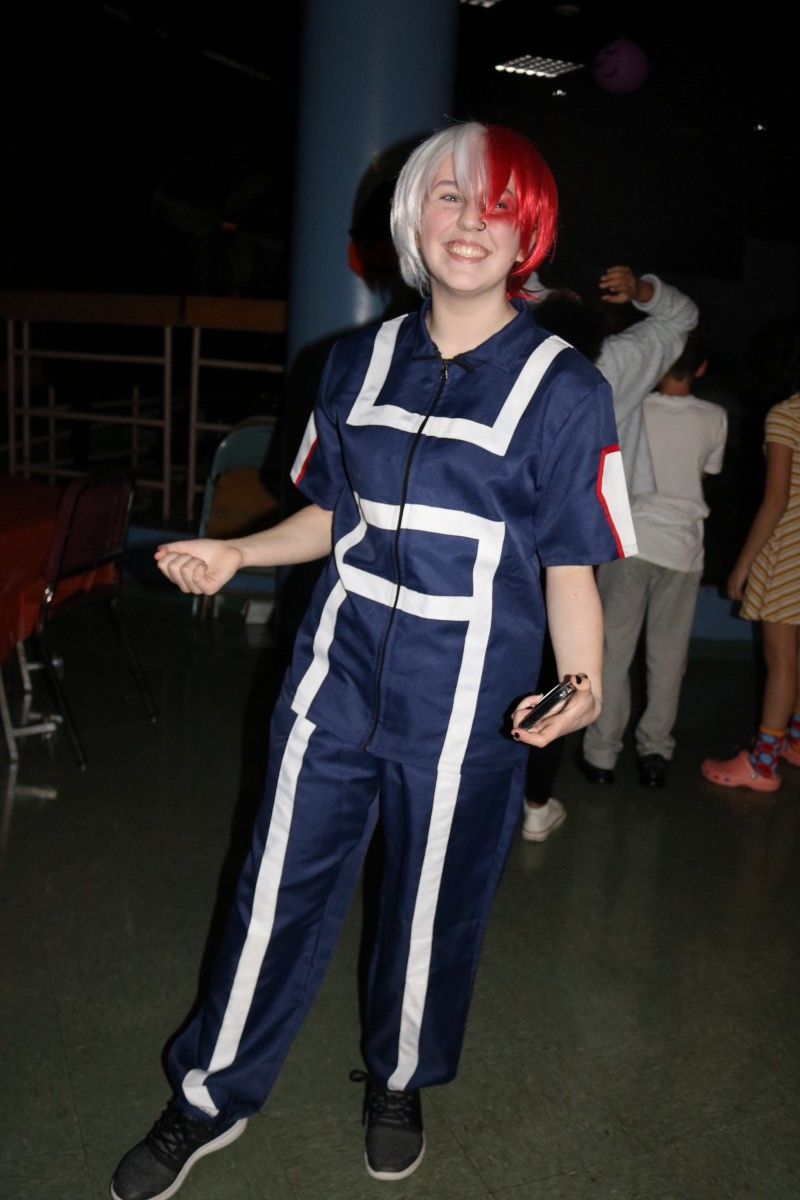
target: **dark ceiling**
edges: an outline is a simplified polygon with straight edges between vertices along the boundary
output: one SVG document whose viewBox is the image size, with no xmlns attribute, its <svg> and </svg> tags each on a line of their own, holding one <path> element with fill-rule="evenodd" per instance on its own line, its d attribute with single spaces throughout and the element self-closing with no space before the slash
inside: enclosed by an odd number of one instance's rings
<svg viewBox="0 0 800 1200">
<path fill-rule="evenodd" d="M 698 0 L 586 0 L 569 6 L 544 0 L 503 0 L 491 9 L 462 6 L 459 87 L 462 104 L 479 116 L 519 126 L 537 141 L 554 168 L 562 196 L 562 243 L 593 264 L 630 260 L 668 272 L 736 276 L 745 238 L 797 241 L 798 225 L 793 200 L 798 180 L 798 141 L 789 99 L 797 46 L 783 9 L 764 6 L 755 25 L 753 7 L 739 17 L 732 6 Z M 630 39 L 645 52 L 648 70 L 644 83 L 630 91 L 612 92 L 598 84 L 592 67 L 601 48 L 617 38 Z M 585 63 L 585 67 L 554 82 L 498 73 L 492 63 L 527 51 Z"/>
<path fill-rule="evenodd" d="M 232 201 L 263 265 L 239 290 L 259 290 L 280 255 L 288 212 L 299 56 L 300 0 L 274 0 L 258 6 L 244 0 L 226 0 L 224 22 L 217 7 L 138 0 L 65 5 L 29 0 L 4 19 L 3 72 L 10 186 L 5 193 L 2 249 L 8 286 L 167 289 L 198 285 L 186 278 L 188 246 L 207 212 L 217 221 Z M 551 162 L 562 190 L 562 250 L 593 263 L 629 260 L 667 272 L 736 275 L 745 237 L 796 242 L 797 140 L 788 103 L 796 49 L 783 9 L 751 6 L 747 21 L 730 7 L 706 0 L 586 0 L 559 5 L 546 0 L 502 0 L 490 9 L 460 5 L 455 116 L 506 122 L 531 135 Z M 634 40 L 647 55 L 648 78 L 630 92 L 609 92 L 596 82 L 591 66 L 600 48 L 618 36 Z M 525 52 L 568 58 L 587 65 L 554 83 L 495 72 L 495 62 Z"/>
</svg>

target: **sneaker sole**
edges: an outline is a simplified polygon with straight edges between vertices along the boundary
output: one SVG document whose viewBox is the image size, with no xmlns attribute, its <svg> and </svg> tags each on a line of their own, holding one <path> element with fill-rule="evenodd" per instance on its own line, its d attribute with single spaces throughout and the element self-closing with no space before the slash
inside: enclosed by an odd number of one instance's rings
<svg viewBox="0 0 800 1200">
<path fill-rule="evenodd" d="M 541 842 L 545 840 L 563 824 L 566 818 L 566 812 L 565 812 L 548 825 L 545 829 L 533 831 L 525 830 L 524 825 L 520 832 L 524 840 L 534 842 Z"/>
<path fill-rule="evenodd" d="M 149 1200 L 167 1200 L 171 1197 L 180 1189 L 192 1167 L 202 1158 L 216 1151 L 224 1148 L 239 1138 L 244 1132 L 248 1122 L 246 1118 L 241 1118 L 216 1138 L 199 1148 L 187 1161 L 179 1174 L 170 1186 L 165 1190 L 153 1195 Z M 112 1184 L 110 1190 L 111 1200 L 123 1200 L 114 1189 Z"/>
<path fill-rule="evenodd" d="M 397 1172 L 377 1171 L 372 1168 L 365 1152 L 365 1161 L 367 1173 L 373 1178 L 380 1181 L 388 1181 L 401 1180 L 408 1177 L 416 1171 L 420 1164 L 425 1154 L 426 1147 L 424 1135 L 423 1136 L 422 1146 L 418 1156 L 415 1161 L 402 1171 Z"/>
</svg>

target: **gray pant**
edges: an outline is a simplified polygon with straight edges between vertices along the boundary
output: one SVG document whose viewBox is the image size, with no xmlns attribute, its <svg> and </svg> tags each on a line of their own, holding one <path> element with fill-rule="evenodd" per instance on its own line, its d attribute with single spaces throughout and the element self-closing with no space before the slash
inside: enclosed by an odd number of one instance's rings
<svg viewBox="0 0 800 1200">
<path fill-rule="evenodd" d="M 634 557 L 601 565 L 596 576 L 604 613 L 603 709 L 599 718 L 584 734 L 583 751 L 586 761 L 599 768 L 612 769 L 623 744 L 622 739 L 630 717 L 631 695 L 629 672 L 642 627 L 646 619 L 647 704 L 635 731 L 635 744 L 638 755 L 657 753 L 670 760 L 675 746 L 672 731 L 677 714 L 681 683 L 684 676 L 701 572 L 683 572 L 662 567 Z"/>
</svg>

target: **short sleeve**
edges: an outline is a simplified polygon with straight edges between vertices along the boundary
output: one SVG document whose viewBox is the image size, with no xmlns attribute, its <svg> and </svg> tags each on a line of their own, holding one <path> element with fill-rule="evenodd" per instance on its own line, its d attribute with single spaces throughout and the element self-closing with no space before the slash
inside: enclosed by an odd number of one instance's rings
<svg viewBox="0 0 800 1200">
<path fill-rule="evenodd" d="M 590 391 L 573 407 L 545 454 L 536 520 L 536 534 L 540 560 L 544 566 L 569 565 L 592 565 L 636 554 L 636 541 L 614 418 L 610 389 L 605 382 Z"/>
<path fill-rule="evenodd" d="M 333 412 L 331 401 L 334 348 L 328 358 L 323 374 L 316 405 L 309 419 L 290 473 L 292 481 L 308 500 L 329 512 L 335 508 L 344 484 L 344 475 L 339 434 Z"/>
<path fill-rule="evenodd" d="M 717 415 L 718 421 L 713 444 L 703 468 L 704 472 L 708 474 L 720 474 L 722 469 L 727 438 L 728 417 L 726 411 L 721 409 Z"/>
<path fill-rule="evenodd" d="M 765 427 L 765 443 L 774 443 L 786 445 L 794 450 L 798 448 L 798 423 L 792 412 L 788 403 L 784 402 L 775 406 L 768 412 Z"/>
</svg>

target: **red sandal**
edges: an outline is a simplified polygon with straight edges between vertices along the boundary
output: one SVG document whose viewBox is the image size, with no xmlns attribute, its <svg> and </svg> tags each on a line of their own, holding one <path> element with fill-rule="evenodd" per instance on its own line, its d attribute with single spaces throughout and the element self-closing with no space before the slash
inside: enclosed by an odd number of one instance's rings
<svg viewBox="0 0 800 1200">
<path fill-rule="evenodd" d="M 794 749 L 787 740 L 782 747 L 780 753 L 780 757 L 789 764 L 795 767 L 800 767 L 800 752 Z"/>
<path fill-rule="evenodd" d="M 778 790 L 781 782 L 779 777 L 764 777 L 754 770 L 748 752 L 743 750 L 733 758 L 726 760 L 705 759 L 701 765 L 701 773 L 709 782 L 726 787 L 742 787 L 763 793 L 771 793 Z"/>
</svg>

